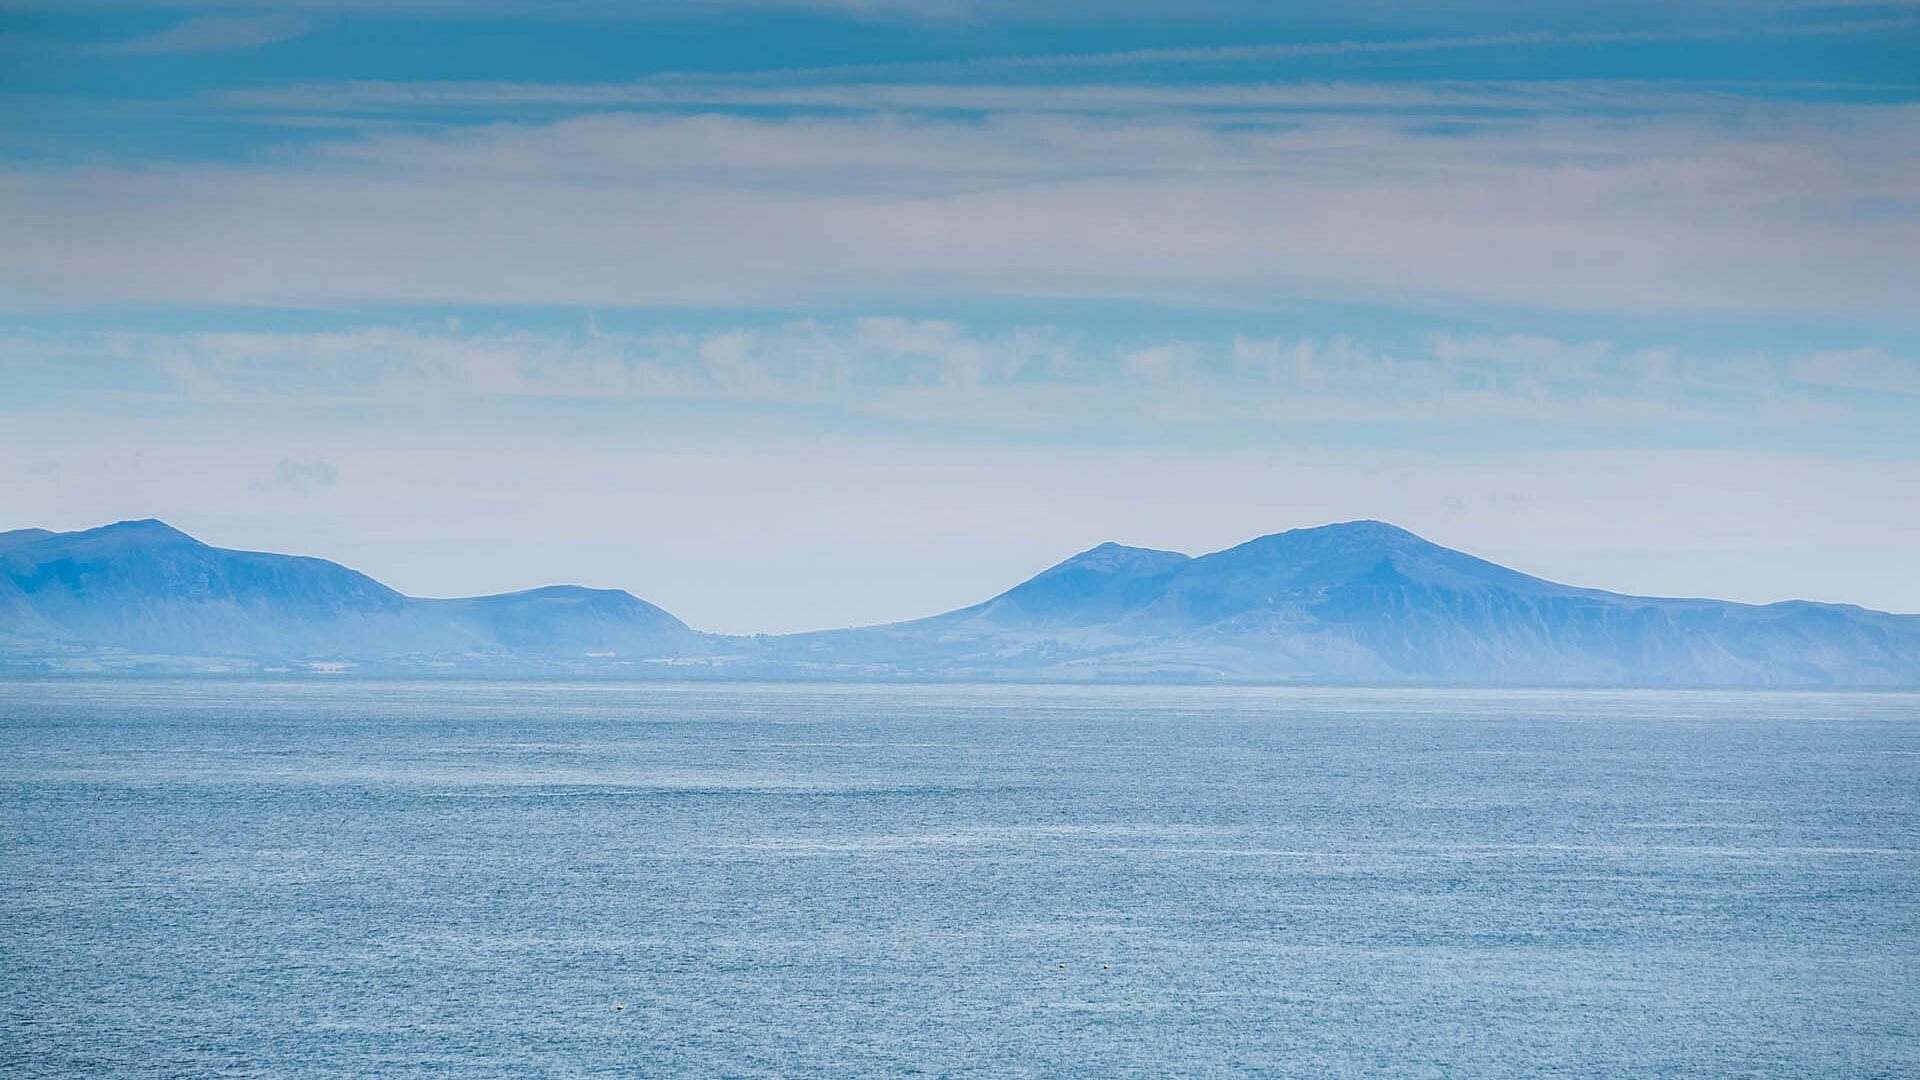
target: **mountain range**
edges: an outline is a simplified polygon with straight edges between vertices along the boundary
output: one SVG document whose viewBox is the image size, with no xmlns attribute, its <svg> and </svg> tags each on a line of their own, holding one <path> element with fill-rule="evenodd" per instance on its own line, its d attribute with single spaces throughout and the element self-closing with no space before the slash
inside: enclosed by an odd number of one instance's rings
<svg viewBox="0 0 1920 1080">
<path fill-rule="evenodd" d="M 1281 532 L 1200 557 L 1108 543 L 1080 553 L 981 603 L 924 619 L 879 626 L 798 634 L 735 636 L 702 633 L 628 592 L 564 586 L 461 599 L 410 598 L 354 570 L 321 559 L 225 549 L 205 544 L 159 521 L 143 519 L 65 534 L 30 528 L 0 534 L 0 673 L 353 671 L 372 674 L 593 675 L 634 678 L 895 679 L 1573 686 L 1920 686 L 1920 617 L 1800 601 L 1755 606 L 1715 600 L 1638 597 L 1557 584 L 1445 548 L 1384 522 L 1359 521 Z"/>
</svg>

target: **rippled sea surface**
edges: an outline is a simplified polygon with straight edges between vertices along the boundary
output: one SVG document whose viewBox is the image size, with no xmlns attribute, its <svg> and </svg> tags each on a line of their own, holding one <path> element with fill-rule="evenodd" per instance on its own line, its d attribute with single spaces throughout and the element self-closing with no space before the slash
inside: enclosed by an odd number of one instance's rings
<svg viewBox="0 0 1920 1080">
<path fill-rule="evenodd" d="M 1920 1075 L 1920 698 L 1911 695 L 1353 691 L 1345 690 L 64 681 L 0 683 L 0 1073 L 9 1076 L 1354 1076 L 1887 1077 Z"/>
</svg>

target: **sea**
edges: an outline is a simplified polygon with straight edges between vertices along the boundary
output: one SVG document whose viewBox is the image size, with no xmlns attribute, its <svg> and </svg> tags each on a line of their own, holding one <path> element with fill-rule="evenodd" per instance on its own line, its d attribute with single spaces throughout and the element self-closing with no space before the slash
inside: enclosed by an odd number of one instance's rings
<svg viewBox="0 0 1920 1080">
<path fill-rule="evenodd" d="M 0 1074 L 9 1077 L 1920 1077 L 1920 696 L 1897 693 L 1627 692 L 936 685 L 596 684 L 232 679 L 0 681 Z"/>
</svg>

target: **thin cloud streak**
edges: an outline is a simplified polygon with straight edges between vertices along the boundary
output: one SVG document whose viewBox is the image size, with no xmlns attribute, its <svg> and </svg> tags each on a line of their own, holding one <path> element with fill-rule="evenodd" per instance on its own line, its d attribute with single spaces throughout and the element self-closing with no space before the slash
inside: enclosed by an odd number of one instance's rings
<svg viewBox="0 0 1920 1080">
<path fill-rule="evenodd" d="M 984 59 L 960 62 L 968 67 L 1011 67 L 1034 68 L 1110 66 L 1176 63 L 1215 63 L 1358 54 L 1381 54 L 1517 47 L 1578 46 L 1721 40 L 1749 37 L 1841 36 L 1910 28 L 1920 20 L 1910 17 L 1765 27 L 1683 30 L 1613 31 L 1552 31 L 1375 40 L 1365 39 L 1178 48 L 1152 48 L 1074 55 L 1046 55 Z"/>
<path fill-rule="evenodd" d="M 1281 42 L 1259 44 L 1118 50 L 1105 52 L 1037 54 L 930 61 L 909 61 L 774 68 L 720 75 L 703 72 L 663 73 L 655 78 L 703 81 L 726 79 L 748 81 L 897 74 L 982 72 L 997 69 L 1046 70 L 1176 63 L 1211 64 L 1322 56 L 1434 52 L 1512 47 L 1580 46 L 1726 40 L 1745 38 L 1850 36 L 1908 29 L 1920 24 L 1920 18 L 1909 16 L 1750 27 L 1609 31 L 1560 31 L 1436 36 L 1416 38 Z"/>
<path fill-rule="evenodd" d="M 797 108 L 877 113 L 890 111 L 1039 113 L 1044 112 L 1117 113 L 1144 110 L 1398 114 L 1465 113 L 1665 113 L 1759 109 L 1778 112 L 1793 106 L 1764 96 L 1783 89 L 1846 90 L 1850 87 L 1762 82 L 1683 83 L 1622 80 L 1536 80 L 1496 83 L 1453 81 L 1378 83 L 1334 82 L 1260 82 L 1177 86 L 1116 83 L 1025 85 L 978 83 L 853 83 L 752 87 L 725 80 L 710 82 L 640 80 L 622 83 L 576 84 L 448 81 L 385 82 L 360 80 L 219 91 L 202 101 L 213 112 L 311 113 L 341 117 L 418 114 L 421 110 L 476 111 L 518 108 L 581 109 Z M 194 104 L 164 106 L 193 114 Z"/>
<path fill-rule="evenodd" d="M 150 35 L 96 46 L 92 51 L 115 55 L 154 55 L 212 52 L 259 47 L 299 37 L 308 31 L 309 25 L 303 18 L 276 14 L 256 16 L 206 16 L 189 19 Z"/>
<path fill-rule="evenodd" d="M 1389 118 L 1324 118 L 1271 126 L 1223 124 L 1178 117 L 1087 118 L 1004 115 L 962 120 L 892 115 L 784 118 L 618 114 L 334 141 L 272 163 L 0 173 L 1 302 L 17 310 L 157 303 L 300 305 L 377 302 L 768 306 L 929 296 L 1093 297 L 1228 306 L 1323 298 L 1420 305 L 1464 302 L 1567 311 L 1910 316 L 1920 268 L 1903 254 L 1920 246 L 1920 106 L 1791 106 L 1770 114 L 1774 122 L 1715 125 L 1684 118 L 1491 118 L 1463 133 L 1434 134 Z"/>
<path fill-rule="evenodd" d="M 324 106 L 327 93 L 338 93 L 332 108 L 378 105 L 580 104 L 585 105 L 701 103 L 850 105 L 863 108 L 860 91 L 883 91 L 891 84 L 847 87 L 840 93 L 804 85 L 783 86 L 756 96 L 746 89 L 757 83 L 915 75 L 975 76 L 995 71 L 1075 70 L 1173 64 L 1214 65 L 1297 58 L 1454 51 L 1777 38 L 1863 36 L 1920 27 L 1920 16 L 1892 17 L 1764 26 L 1616 31 L 1548 31 L 1393 39 L 1354 39 L 984 57 L 949 60 L 822 65 L 729 72 L 662 72 L 629 83 L 575 86 L 548 84 L 353 81 L 227 91 L 215 99 L 231 105 L 259 108 Z M 942 84 L 962 98 L 947 107 L 965 107 L 968 94 L 980 92 L 976 83 Z M 1170 96 L 1195 93 L 1192 88 L 1158 86 L 1151 89 Z M 1018 88 L 1042 97 L 1057 87 Z"/>
<path fill-rule="evenodd" d="M 1059 328 L 1035 326 L 984 335 L 952 321 L 873 317 L 835 323 L 805 320 L 686 333 L 621 334 L 597 329 L 586 335 L 377 326 L 322 332 L 107 333 L 0 338 L 13 366 L 86 365 L 102 380 L 99 398 L 158 406 L 388 410 L 459 401 L 576 402 L 611 408 L 686 403 L 792 406 L 817 413 L 1003 434 L 1126 439 L 1239 424 L 1251 433 L 1277 425 L 1329 427 L 1392 424 L 1469 430 L 1490 419 L 1559 425 L 1566 437 L 1670 432 L 1680 426 L 1737 440 L 1755 423 L 1798 432 L 1858 424 L 1902 407 L 1886 395 L 1920 395 L 1920 364 L 1868 347 L 1783 357 L 1751 352 L 1710 358 L 1666 346 L 1623 347 L 1603 340 L 1569 342 L 1536 335 L 1431 334 L 1417 344 L 1377 345 L 1347 335 L 1258 337 L 1095 345 Z"/>
</svg>

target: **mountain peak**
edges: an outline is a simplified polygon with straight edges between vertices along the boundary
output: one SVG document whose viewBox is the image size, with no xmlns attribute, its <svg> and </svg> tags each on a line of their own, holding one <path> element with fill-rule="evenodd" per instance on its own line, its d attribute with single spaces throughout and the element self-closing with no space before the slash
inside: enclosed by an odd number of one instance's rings
<svg viewBox="0 0 1920 1080">
<path fill-rule="evenodd" d="M 31 551 L 40 553 L 35 558 L 77 557 L 84 558 L 115 558 L 122 554 L 140 551 L 159 552 L 214 551 L 196 539 L 156 518 L 124 520 L 88 529 L 60 532 L 38 529 L 22 529 L 0 534 L 0 549 L 25 558 Z"/>
<path fill-rule="evenodd" d="M 23 528 L 15 530 L 0 532 L 0 550 L 25 545 L 56 535 L 49 530 L 38 528 Z"/>
<path fill-rule="evenodd" d="M 1068 558 L 974 609 L 998 624 L 1048 625 L 1060 622 L 1084 622 L 1110 618 L 1153 597 L 1192 558 L 1179 552 L 1133 547 L 1109 541 Z"/>
<path fill-rule="evenodd" d="M 1298 590 L 1321 590 L 1366 584 L 1375 588 L 1395 581 L 1454 591 L 1497 589 L 1533 596 L 1567 596 L 1587 591 L 1539 579 L 1435 543 L 1390 523 L 1374 520 L 1357 520 L 1270 534 L 1200 558 L 1174 587 L 1194 614 L 1218 615 L 1231 610 L 1252 610 Z"/>
<path fill-rule="evenodd" d="M 66 534 L 76 539 L 91 538 L 122 538 L 146 543 L 179 542 L 199 544 L 195 538 L 156 518 L 124 520 L 95 528 Z"/>
<path fill-rule="evenodd" d="M 528 598 L 564 598 L 583 599 L 595 597 L 626 597 L 632 599 L 632 594 L 624 590 L 595 588 L 573 584 L 554 584 L 500 594 L 494 594 L 489 598 L 494 599 L 511 597 Z"/>
<path fill-rule="evenodd" d="M 1348 521 L 1331 523 L 1317 527 L 1318 529 L 1356 533 L 1415 537 L 1412 532 L 1401 527 L 1380 519 L 1354 519 Z"/>
<path fill-rule="evenodd" d="M 591 588 L 577 585 L 552 585 L 514 592 L 432 603 L 480 613 L 488 620 L 491 636 L 507 647 L 539 651 L 574 646 L 602 648 L 615 641 L 624 642 L 622 649 L 635 648 L 642 638 L 692 634 L 688 627 L 672 615 L 622 589 Z"/>
<path fill-rule="evenodd" d="M 1327 542 L 1331 541 L 1342 542 L 1352 545 L 1375 544 L 1403 545 L 1409 543 L 1427 544 L 1431 542 L 1410 531 L 1387 522 L 1375 519 L 1358 519 L 1315 526 L 1296 528 L 1259 537 L 1248 543 L 1258 543 L 1283 540 Z"/>
<path fill-rule="evenodd" d="M 1074 555 L 1043 572 L 1041 576 L 1070 569 L 1110 572 L 1122 570 L 1155 570 L 1189 561 L 1190 557 L 1182 553 L 1157 549 L 1136 547 L 1108 541 Z"/>
<path fill-rule="evenodd" d="M 1200 558 L 1197 563 L 1281 563 L 1301 565 L 1334 562 L 1345 563 L 1364 562 L 1369 569 L 1383 558 L 1441 559 L 1453 556 L 1468 558 L 1385 521 L 1365 519 L 1299 528 L 1264 535 Z"/>
</svg>

